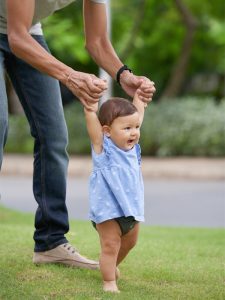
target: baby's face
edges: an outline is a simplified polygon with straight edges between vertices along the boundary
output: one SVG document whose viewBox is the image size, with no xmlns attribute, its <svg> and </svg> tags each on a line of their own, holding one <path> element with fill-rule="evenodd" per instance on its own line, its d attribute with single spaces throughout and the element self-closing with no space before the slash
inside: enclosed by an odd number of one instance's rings
<svg viewBox="0 0 225 300">
<path fill-rule="evenodd" d="M 139 115 L 136 111 L 134 114 L 126 116 L 116 118 L 113 122 L 110 127 L 110 137 L 115 144 L 120 148 L 124 150 L 128 150 L 132 149 L 135 144 L 138 143 L 140 136 L 140 124 Z"/>
</svg>

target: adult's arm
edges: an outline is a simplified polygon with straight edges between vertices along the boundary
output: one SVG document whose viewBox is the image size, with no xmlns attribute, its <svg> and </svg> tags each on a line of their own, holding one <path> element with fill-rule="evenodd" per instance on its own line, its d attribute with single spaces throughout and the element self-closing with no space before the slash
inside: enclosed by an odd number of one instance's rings
<svg viewBox="0 0 225 300">
<path fill-rule="evenodd" d="M 86 48 L 92 57 L 98 65 L 106 70 L 111 77 L 115 78 L 116 73 L 119 68 L 123 65 L 112 46 L 107 33 L 107 25 L 106 4 L 96 3 L 90 0 L 83 0 L 83 6 L 84 24 Z"/>
<path fill-rule="evenodd" d="M 107 32 L 107 22 L 106 9 L 105 4 L 101 4 L 95 3 L 90 0 L 84 0 L 83 3 L 84 25 L 86 42 L 86 48 L 90 54 L 97 64 L 105 70 L 112 78 L 116 79 L 116 74 L 119 69 L 123 66 L 123 64 L 117 55 L 108 37 Z M 124 71 L 121 75 L 120 79 L 121 85 L 127 94 L 133 97 L 137 89 L 146 78 L 140 76 L 136 76 L 128 71 Z M 146 89 L 139 88 L 139 93 L 140 99 L 146 102 L 150 102 L 154 92 L 155 92 L 154 83 L 152 82 L 151 86 Z"/>
<path fill-rule="evenodd" d="M 106 86 L 105 82 L 104 82 L 93 75 L 75 71 L 71 68 L 60 61 L 50 54 L 32 38 L 32 36 L 28 33 L 31 26 L 35 8 L 35 0 L 6 0 L 7 8 L 7 25 L 9 44 L 12 51 L 15 55 L 42 72 L 47 74 L 57 79 L 69 87 L 72 92 L 79 98 L 82 103 L 88 107 L 88 102 L 97 102 Z"/>
</svg>

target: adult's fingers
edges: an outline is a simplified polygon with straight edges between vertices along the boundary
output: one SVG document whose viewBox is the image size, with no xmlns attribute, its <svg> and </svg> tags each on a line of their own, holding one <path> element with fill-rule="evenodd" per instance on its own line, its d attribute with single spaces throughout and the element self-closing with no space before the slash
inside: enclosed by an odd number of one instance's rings
<svg viewBox="0 0 225 300">
<path fill-rule="evenodd" d="M 108 87 L 107 81 L 104 79 L 100 79 L 95 76 L 95 78 L 93 78 L 93 84 L 103 90 L 106 90 Z"/>
<path fill-rule="evenodd" d="M 152 87 L 141 88 L 140 90 L 140 87 L 138 91 L 140 91 L 137 93 L 154 93 L 156 90 L 154 86 L 150 86 Z"/>
<path fill-rule="evenodd" d="M 96 93 L 97 92 L 93 93 L 88 89 L 84 87 L 74 86 L 70 86 L 70 91 L 71 89 L 72 93 L 76 95 L 80 100 L 83 99 L 87 100 L 87 101 L 95 103 L 99 101 L 99 98 L 103 96 L 104 91 L 100 90 L 100 92 Z"/>
<path fill-rule="evenodd" d="M 81 90 L 79 97 L 78 95 L 79 99 L 85 99 L 83 100 L 87 101 L 91 103 L 94 103 L 99 102 L 99 98 L 101 97 L 95 98 L 87 93 L 83 91 L 83 93 Z"/>
<path fill-rule="evenodd" d="M 147 97 L 149 96 L 147 95 L 153 95 L 155 91 L 155 88 L 154 90 L 152 89 L 144 90 L 138 89 L 138 96 Z"/>
<path fill-rule="evenodd" d="M 139 89 L 138 95 L 139 99 L 146 103 L 147 103 L 151 102 L 153 97 L 153 93 L 150 92 L 148 93 L 141 92 Z"/>
<path fill-rule="evenodd" d="M 96 93 L 98 94 L 104 91 L 107 87 L 107 85 L 105 81 L 96 77 L 95 75 L 75 71 L 70 74 L 68 78 L 67 83 L 68 88 L 72 90 L 72 91 L 76 96 L 80 89 L 84 90 L 90 94 L 94 94 Z"/>
<path fill-rule="evenodd" d="M 148 102 L 152 101 L 153 94 L 154 94 L 156 90 L 154 84 L 150 79 L 146 78 L 145 78 L 143 82 L 140 86 L 138 90 L 138 95 L 140 99 L 144 102 L 148 103 Z"/>
<path fill-rule="evenodd" d="M 107 89 L 107 84 L 105 80 L 100 79 L 94 75 L 91 75 L 87 78 L 86 83 L 86 84 L 88 88 L 91 93 L 99 93 Z"/>
</svg>

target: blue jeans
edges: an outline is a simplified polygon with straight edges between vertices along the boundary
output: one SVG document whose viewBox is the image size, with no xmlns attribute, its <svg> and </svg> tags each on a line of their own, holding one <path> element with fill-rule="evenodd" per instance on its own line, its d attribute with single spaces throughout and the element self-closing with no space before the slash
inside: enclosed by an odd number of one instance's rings
<svg viewBox="0 0 225 300">
<path fill-rule="evenodd" d="M 34 234 L 35 246 L 34 252 L 38 252 L 52 249 L 59 245 L 67 242 L 65 235 L 69 229 L 67 208 L 65 203 L 66 191 L 66 182 L 68 162 L 68 157 L 66 149 L 68 142 L 68 134 L 64 116 L 59 85 L 58 81 L 46 75 L 41 73 L 34 68 L 15 56 L 10 50 L 6 34 L 0 34 L 0 167 L 1 167 L 3 156 L 3 149 L 6 142 L 7 135 L 8 119 L 7 100 L 4 76 L 4 69 L 10 78 L 22 105 L 29 123 L 31 135 L 34 139 L 34 158 L 33 189 L 34 196 L 38 204 L 35 219 L 35 230 Z M 43 36 L 32 36 L 44 49 L 49 50 Z"/>
</svg>

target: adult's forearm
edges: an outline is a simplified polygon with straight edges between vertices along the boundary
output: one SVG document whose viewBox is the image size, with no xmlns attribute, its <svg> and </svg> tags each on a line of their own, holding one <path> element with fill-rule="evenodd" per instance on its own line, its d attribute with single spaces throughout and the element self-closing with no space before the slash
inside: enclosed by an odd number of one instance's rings
<svg viewBox="0 0 225 300">
<path fill-rule="evenodd" d="M 105 70 L 112 78 L 116 79 L 116 74 L 119 69 L 123 64 L 118 57 L 108 38 L 102 38 L 95 41 L 92 41 L 89 45 L 87 42 L 86 47 L 86 48 L 91 56 L 97 64 L 97 65 Z"/>
<path fill-rule="evenodd" d="M 9 34 L 9 43 L 12 51 L 15 55 L 34 67 L 40 71 L 49 75 L 57 79 L 65 84 L 68 77 L 72 69 L 64 64 L 58 60 L 53 56 L 46 51 L 29 33 L 23 33 L 18 35 L 19 34 Z"/>
</svg>

